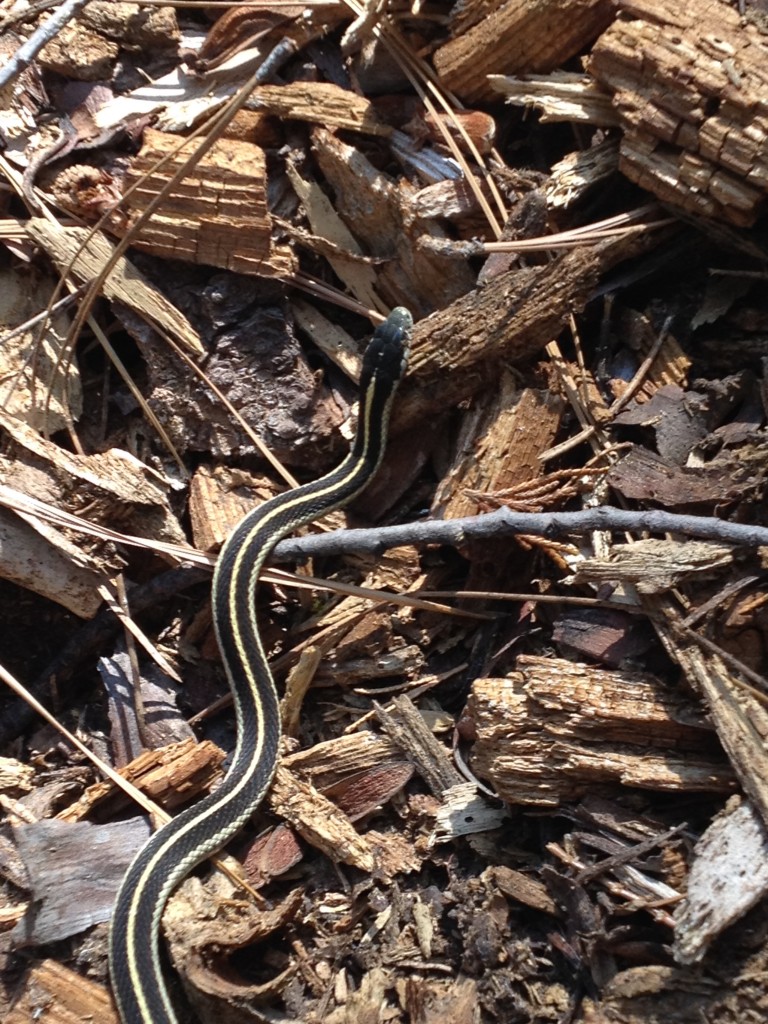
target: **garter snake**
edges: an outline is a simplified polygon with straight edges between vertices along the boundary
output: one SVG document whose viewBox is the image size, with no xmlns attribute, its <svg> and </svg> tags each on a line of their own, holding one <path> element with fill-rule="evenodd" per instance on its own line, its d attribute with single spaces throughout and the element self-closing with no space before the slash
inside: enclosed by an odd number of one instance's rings
<svg viewBox="0 0 768 1024">
<path fill-rule="evenodd" d="M 262 800 L 275 772 L 280 736 L 278 698 L 254 616 L 257 576 L 275 545 L 289 533 L 348 503 L 364 489 L 380 464 L 385 447 L 391 404 L 406 364 L 412 328 L 411 315 L 400 306 L 376 329 L 363 359 L 357 432 L 350 454 L 334 471 L 315 481 L 274 497 L 244 517 L 224 544 L 216 564 L 212 587 L 213 620 L 236 711 L 237 739 L 229 771 L 220 787 L 180 814 L 154 834 L 129 867 L 117 896 L 110 933 L 110 977 L 123 1024 L 178 1024 L 164 979 L 159 936 L 161 914 L 172 890 L 199 862 L 220 849 L 243 825 Z"/>
</svg>

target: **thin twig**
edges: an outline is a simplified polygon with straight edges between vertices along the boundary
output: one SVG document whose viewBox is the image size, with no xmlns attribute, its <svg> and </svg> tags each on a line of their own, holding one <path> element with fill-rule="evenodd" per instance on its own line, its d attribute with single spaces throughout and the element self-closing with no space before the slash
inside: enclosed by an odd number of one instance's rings
<svg viewBox="0 0 768 1024">
<path fill-rule="evenodd" d="M 593 531 L 647 531 L 655 533 L 670 533 L 752 547 L 768 544 L 768 527 L 730 522 L 713 517 L 674 514 L 661 510 L 628 511 L 608 506 L 572 512 L 526 513 L 503 508 L 484 515 L 448 520 L 430 520 L 397 526 L 352 530 L 340 530 L 330 534 L 286 540 L 277 545 L 271 560 L 277 562 L 292 561 L 351 552 L 374 554 L 403 545 L 444 545 L 462 547 L 472 540 L 523 534 L 539 535 L 547 539 L 580 535 Z"/>
</svg>

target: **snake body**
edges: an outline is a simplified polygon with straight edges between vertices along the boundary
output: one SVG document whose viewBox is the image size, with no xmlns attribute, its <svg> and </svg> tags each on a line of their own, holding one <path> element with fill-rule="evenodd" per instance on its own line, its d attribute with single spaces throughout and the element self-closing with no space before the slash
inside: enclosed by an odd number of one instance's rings
<svg viewBox="0 0 768 1024">
<path fill-rule="evenodd" d="M 259 633 L 256 617 L 255 596 L 258 575 L 276 544 L 293 531 L 352 501 L 366 486 L 379 467 L 384 451 L 393 396 L 406 367 L 413 322 L 408 311 L 398 306 L 376 330 L 363 358 L 358 426 L 352 449 L 343 462 L 326 476 L 275 497 L 244 517 L 224 544 L 215 568 L 212 589 L 213 620 L 236 711 L 237 739 L 229 770 L 220 787 L 180 814 L 154 834 L 129 867 L 118 894 L 112 918 L 109 958 L 111 983 L 123 1024 L 178 1024 L 164 977 L 160 946 L 160 922 L 165 903 L 176 886 L 202 860 L 219 850 L 244 824 L 259 805 L 274 775 L 281 733 L 278 697 Z"/>
</svg>

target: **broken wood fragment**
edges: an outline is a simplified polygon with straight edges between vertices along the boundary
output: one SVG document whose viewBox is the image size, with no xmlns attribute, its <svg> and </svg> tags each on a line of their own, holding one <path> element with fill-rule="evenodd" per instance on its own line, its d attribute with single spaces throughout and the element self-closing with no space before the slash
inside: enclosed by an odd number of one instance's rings
<svg viewBox="0 0 768 1024">
<path fill-rule="evenodd" d="M 700 837 L 693 852 L 686 894 L 675 915 L 675 934 L 674 957 L 679 964 L 692 964 L 701 961 L 714 940 L 728 927 L 764 897 L 768 888 L 768 840 L 765 824 L 751 804 L 745 801 L 738 805 L 735 797 Z"/>
<path fill-rule="evenodd" d="M 110 993 L 106 987 L 91 980 L 52 959 L 48 959 L 33 967 L 26 975 L 5 1020 L 6 1024 L 27 1024 L 31 1021 L 44 1019 L 49 1024 L 80 1024 L 87 1021 L 102 1024 L 119 1024 L 119 1019 Z"/>
<path fill-rule="evenodd" d="M 189 878 L 170 899 L 162 921 L 175 969 L 179 972 L 188 997 L 200 1020 L 247 1019 L 232 1016 L 232 1011 L 244 1002 L 251 1005 L 277 998 L 294 973 L 291 968 L 274 968 L 274 958 L 264 957 L 268 980 L 257 982 L 243 975 L 229 959 L 238 951 L 272 938 L 281 929 L 297 919 L 304 897 L 303 891 L 298 887 L 269 907 L 256 905 L 219 872 L 204 883 L 199 878 Z"/>
<path fill-rule="evenodd" d="M 365 837 L 358 834 L 345 814 L 311 785 L 298 779 L 290 770 L 279 766 L 267 798 L 270 806 L 284 819 L 291 824 L 297 833 L 313 846 L 323 851 L 332 861 L 351 864 L 366 872 L 372 872 L 375 866 L 373 855 Z"/>
<path fill-rule="evenodd" d="M 593 47 L 588 69 L 604 87 L 610 89 L 623 129 L 620 151 L 620 169 L 633 181 L 666 202 L 673 203 L 689 213 L 712 217 L 740 226 L 752 225 L 764 207 L 768 184 L 768 110 L 764 99 L 767 80 L 764 44 L 756 27 L 745 25 L 738 10 L 725 0 L 697 0 L 681 5 L 673 0 L 631 0 Z"/>
<path fill-rule="evenodd" d="M 290 249 L 272 242 L 271 219 L 266 206 L 266 168 L 264 151 L 253 143 L 221 138 L 201 157 L 188 167 L 183 178 L 177 182 L 154 210 L 150 220 L 138 225 L 139 218 L 177 171 L 194 157 L 197 141 L 186 142 L 177 135 L 148 129 L 144 132 L 142 149 L 132 163 L 125 180 L 126 195 L 119 217 L 112 218 L 111 228 L 122 236 L 130 231 L 132 247 L 169 259 L 179 259 L 267 277 L 286 275 L 294 270 L 294 262 Z"/>
<path fill-rule="evenodd" d="M 491 278 L 484 287 L 469 292 L 449 305 L 424 318 L 415 325 L 409 372 L 400 390 L 393 414 L 393 430 L 397 432 L 453 406 L 479 392 L 496 388 L 500 361 L 515 362 L 530 358 L 558 334 L 567 318 L 584 305 L 597 279 L 600 261 L 597 253 L 586 248 L 563 254 L 546 265 L 510 270 Z"/>
<path fill-rule="evenodd" d="M 377 116 L 372 102 L 350 90 L 331 83 L 297 81 L 278 85 L 264 85 L 256 88 L 247 102 L 246 109 L 267 113 L 288 120 L 301 120 L 322 125 L 386 137 L 392 134 L 392 127 L 382 122 Z"/>
<path fill-rule="evenodd" d="M 169 302 L 159 288 L 148 280 L 124 255 L 113 260 L 113 243 L 102 233 L 78 227 L 66 227 L 44 218 L 32 218 L 25 222 L 24 229 L 36 243 L 43 247 L 64 274 L 73 273 L 85 283 L 100 275 L 107 264 L 111 264 L 111 268 L 102 286 L 102 292 L 108 299 L 120 301 L 171 334 L 187 351 L 198 357 L 204 354 L 204 348 L 197 333 L 184 315 Z"/>
<path fill-rule="evenodd" d="M 394 698 L 392 711 L 379 707 L 376 713 L 389 737 L 403 750 L 416 767 L 433 794 L 440 797 L 448 790 L 465 781 L 451 762 L 444 747 L 435 737 L 417 709 L 408 697 L 403 696 Z"/>
<path fill-rule="evenodd" d="M 216 745 L 207 740 L 199 742 L 191 739 L 156 750 L 144 751 L 120 773 L 155 802 L 168 809 L 173 809 L 209 791 L 211 787 L 222 775 L 221 768 L 225 755 Z M 90 786 L 79 800 L 57 816 L 59 820 L 73 822 L 81 820 L 98 807 L 101 814 L 113 814 L 126 805 L 129 798 L 108 780 Z"/>
<path fill-rule="evenodd" d="M 453 464 L 444 474 L 433 499 L 432 514 L 437 518 L 455 518 L 477 514 L 481 505 L 476 493 L 497 492 L 529 481 L 533 486 L 545 469 L 538 456 L 554 442 L 565 404 L 560 397 L 544 391 L 520 388 L 511 373 L 503 372 L 490 399 L 474 405 L 464 418 L 460 435 L 455 444 Z"/>
<path fill-rule="evenodd" d="M 557 659 L 522 656 L 518 659 L 519 670 L 502 679 L 476 679 L 468 707 L 477 737 L 470 760 L 473 770 L 496 789 L 500 796 L 511 803 L 554 806 L 605 786 L 619 785 L 660 790 L 690 792 L 729 792 L 735 787 L 733 772 L 718 748 L 704 715 L 691 701 L 648 674 L 618 670 L 610 671 Z"/>
<path fill-rule="evenodd" d="M 609 24 L 613 16 L 613 5 L 607 0 L 475 0 L 457 6 L 452 21 L 453 37 L 434 53 L 434 64 L 443 84 L 465 101 L 486 100 L 494 96 L 487 81 L 488 74 L 516 74 L 528 71 L 545 72 L 557 67 L 582 50 Z"/>
</svg>

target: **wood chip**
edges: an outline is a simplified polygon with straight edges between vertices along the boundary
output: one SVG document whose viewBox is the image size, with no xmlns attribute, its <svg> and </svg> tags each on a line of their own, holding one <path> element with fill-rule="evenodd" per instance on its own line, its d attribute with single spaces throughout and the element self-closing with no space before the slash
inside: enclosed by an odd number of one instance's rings
<svg viewBox="0 0 768 1024">
<path fill-rule="evenodd" d="M 697 707 L 650 675 L 625 671 L 609 671 L 558 659 L 521 656 L 518 660 L 519 671 L 504 679 L 478 679 L 473 685 L 469 711 L 477 736 L 470 761 L 473 770 L 510 803 L 555 806 L 594 790 L 596 786 L 622 785 L 656 790 L 727 792 L 734 787 L 734 776 L 725 759 L 716 753 L 705 717 Z"/>
<path fill-rule="evenodd" d="M 70 937 L 96 924 L 109 920 L 117 890 L 129 863 L 148 839 L 148 826 L 139 827 L 132 821 L 95 825 L 89 822 L 47 820 L 28 825 L 19 825 L 14 830 L 14 837 L 25 863 L 32 892 L 32 901 L 25 916 L 13 931 L 14 942 L 20 946 L 40 945 Z"/>
<path fill-rule="evenodd" d="M 171 810 L 210 790 L 211 786 L 223 776 L 221 768 L 225 755 L 216 745 L 209 741 L 198 742 L 191 739 L 156 750 L 145 751 L 121 771 L 125 778 L 143 791 L 155 802 Z M 104 781 L 89 787 L 80 799 L 58 815 L 59 820 L 70 822 L 80 821 L 98 807 L 101 814 L 114 813 L 127 804 L 127 797 L 110 782 Z"/>
<path fill-rule="evenodd" d="M 26 976 L 10 1010 L 5 1018 L 6 1024 L 26 1024 L 43 1018 L 47 1024 L 82 1024 L 87 1021 L 102 1024 L 119 1024 L 118 1016 L 110 993 L 107 988 L 52 960 L 46 960 L 32 968 Z"/>
<path fill-rule="evenodd" d="M 109 299 L 121 301 L 168 332 L 191 354 L 201 356 L 205 351 L 197 334 L 185 317 L 176 309 L 155 286 L 151 284 L 124 255 L 116 260 L 103 285 L 103 292 Z M 24 223 L 26 233 L 45 249 L 63 273 L 73 273 L 86 283 L 98 276 L 112 256 L 114 247 L 104 234 L 79 227 L 65 227 L 42 218 L 31 218 Z"/>
<path fill-rule="evenodd" d="M 730 807 L 713 821 L 695 845 L 686 894 L 676 914 L 674 956 L 679 963 L 690 964 L 701 961 L 713 941 L 729 926 L 763 898 L 768 890 L 768 837 L 765 824 L 750 803 L 744 802 L 739 805 Z"/>
<path fill-rule="evenodd" d="M 285 246 L 272 245 L 271 220 L 266 207 L 265 153 L 253 143 L 221 138 L 193 165 L 154 211 L 150 221 L 136 228 L 138 218 L 182 165 L 194 157 L 196 141 L 185 142 L 176 135 L 149 129 L 144 132 L 142 149 L 132 164 L 125 182 L 126 191 L 131 190 L 124 204 L 127 219 L 115 218 L 112 227 L 122 235 L 131 230 L 131 244 L 136 248 L 170 259 L 178 259 L 225 268 L 240 273 L 264 276 L 285 276 L 294 270 L 293 256 Z"/>
<path fill-rule="evenodd" d="M 473 0 L 456 8 L 453 38 L 434 53 L 434 65 L 444 85 L 466 101 L 492 98 L 493 93 L 487 82 L 488 74 L 514 74 L 527 71 L 547 71 L 558 66 L 585 48 L 610 22 L 613 16 L 612 5 L 604 0 L 497 0 L 491 3 Z"/>
<path fill-rule="evenodd" d="M 592 51 L 588 67 L 602 85 L 611 89 L 624 132 L 621 144 L 620 168 L 629 178 L 664 201 L 673 203 L 694 214 L 715 217 L 736 225 L 751 225 L 764 207 L 768 189 L 767 120 L 761 105 L 767 82 L 764 47 L 757 32 L 745 28 L 739 11 L 725 0 L 694 0 L 683 7 L 674 0 L 633 0 L 628 9 L 599 39 Z"/>
</svg>

